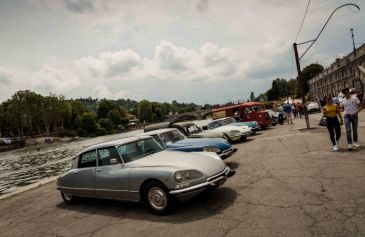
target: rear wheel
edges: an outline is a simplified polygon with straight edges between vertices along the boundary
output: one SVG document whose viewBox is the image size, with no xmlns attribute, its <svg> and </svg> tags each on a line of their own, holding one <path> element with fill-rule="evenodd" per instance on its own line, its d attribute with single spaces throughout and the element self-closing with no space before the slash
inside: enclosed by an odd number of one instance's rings
<svg viewBox="0 0 365 237">
<path fill-rule="evenodd" d="M 248 138 L 246 137 L 248 136 L 244 135 L 242 136 L 241 137 L 241 141 L 244 141 Z"/>
<path fill-rule="evenodd" d="M 72 204 L 76 202 L 78 198 L 79 197 L 69 194 L 68 194 L 61 192 L 61 195 L 63 199 L 66 204 Z"/>
<path fill-rule="evenodd" d="M 156 214 L 160 215 L 167 214 L 173 211 L 174 208 L 176 203 L 176 198 L 173 196 L 169 194 L 169 190 L 160 182 L 156 181 L 152 181 L 146 185 L 144 195 L 145 195 L 144 199 L 150 211 Z"/>
</svg>

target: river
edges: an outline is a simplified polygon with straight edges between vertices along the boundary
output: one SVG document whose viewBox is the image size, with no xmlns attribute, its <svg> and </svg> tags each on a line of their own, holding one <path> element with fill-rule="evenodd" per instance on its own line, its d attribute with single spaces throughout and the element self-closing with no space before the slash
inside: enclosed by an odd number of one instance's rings
<svg viewBox="0 0 365 237">
<path fill-rule="evenodd" d="M 134 131 L 93 138 L 77 140 L 62 143 L 45 144 L 25 147 L 21 149 L 0 153 L 0 195 L 16 191 L 18 187 L 25 186 L 34 183 L 43 179 L 59 175 L 69 169 L 71 165 L 72 157 L 86 147 L 103 142 L 131 136 L 141 134 L 143 130 Z"/>
</svg>

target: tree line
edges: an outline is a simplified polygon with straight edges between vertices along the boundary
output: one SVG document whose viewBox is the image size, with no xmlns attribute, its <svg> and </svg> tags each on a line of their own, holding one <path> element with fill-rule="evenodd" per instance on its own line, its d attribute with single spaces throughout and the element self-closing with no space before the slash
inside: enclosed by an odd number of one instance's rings
<svg viewBox="0 0 365 237">
<path fill-rule="evenodd" d="M 100 100 L 91 98 L 92 97 L 67 100 L 63 95 L 50 94 L 47 97 L 28 90 L 14 92 L 11 98 L 5 101 L 0 104 L 0 136 L 19 137 L 45 135 L 72 136 L 96 136 L 114 133 L 126 128 L 130 118 L 134 116 L 138 118 L 141 123 L 147 123 L 165 121 L 167 117 L 170 113 L 181 113 L 194 111 L 198 107 L 205 109 L 209 109 L 214 106 L 208 104 L 201 106 L 191 103 L 179 103 L 175 100 L 170 103 L 151 102 L 147 100 L 143 100 L 139 102 L 128 99 L 109 100 L 105 99 Z"/>
</svg>

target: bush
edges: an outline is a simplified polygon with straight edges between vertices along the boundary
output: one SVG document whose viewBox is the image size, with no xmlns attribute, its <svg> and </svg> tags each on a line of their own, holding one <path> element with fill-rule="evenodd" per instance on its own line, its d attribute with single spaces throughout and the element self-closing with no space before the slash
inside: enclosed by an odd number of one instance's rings
<svg viewBox="0 0 365 237">
<path fill-rule="evenodd" d="M 98 136 L 102 136 L 107 134 L 107 130 L 99 124 L 96 124 L 96 135 Z"/>
<path fill-rule="evenodd" d="M 113 124 L 111 120 L 107 118 L 101 118 L 103 119 L 99 119 L 98 122 L 99 125 L 106 130 L 107 133 L 112 133 L 114 125 Z"/>
</svg>

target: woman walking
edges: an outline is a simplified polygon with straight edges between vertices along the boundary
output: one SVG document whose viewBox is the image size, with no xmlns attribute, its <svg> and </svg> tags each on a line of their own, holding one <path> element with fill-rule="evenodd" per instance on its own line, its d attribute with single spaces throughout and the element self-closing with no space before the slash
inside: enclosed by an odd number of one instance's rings
<svg viewBox="0 0 365 237">
<path fill-rule="evenodd" d="M 329 132 L 331 141 L 333 145 L 333 150 L 338 152 L 339 148 L 339 141 L 341 134 L 341 127 L 343 124 L 343 119 L 340 111 L 338 105 L 334 104 L 331 97 L 329 96 L 325 96 L 324 100 L 325 100 L 326 104 L 323 108 L 323 113 L 324 117 L 326 117 L 327 128 Z"/>
</svg>

